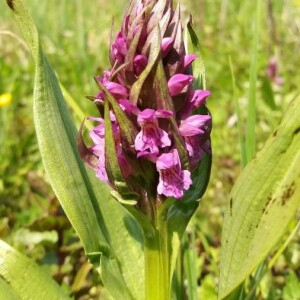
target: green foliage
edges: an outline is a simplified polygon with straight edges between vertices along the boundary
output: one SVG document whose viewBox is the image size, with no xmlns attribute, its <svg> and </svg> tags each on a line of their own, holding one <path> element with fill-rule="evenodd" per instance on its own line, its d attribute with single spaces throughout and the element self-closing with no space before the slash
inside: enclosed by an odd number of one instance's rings
<svg viewBox="0 0 300 300">
<path fill-rule="evenodd" d="M 58 82 L 47 60 L 43 54 L 37 31 L 32 20 L 22 2 L 17 0 L 13 2 L 14 12 L 31 51 L 36 64 L 35 90 L 34 97 L 34 111 L 35 125 L 40 151 L 46 171 L 52 186 L 68 217 L 79 236 L 90 260 L 97 265 L 101 264 L 101 273 L 103 281 L 110 292 L 115 298 L 125 297 L 129 299 L 143 299 L 143 273 L 137 279 L 135 275 L 143 269 L 142 241 L 139 227 L 132 217 L 112 198 L 108 187 L 96 179 L 93 173 L 85 168 L 78 154 L 76 142 L 77 132 L 63 99 Z M 130 249 L 130 257 L 124 249 Z"/>
<path fill-rule="evenodd" d="M 29 298 L 34 300 L 43 299 L 70 299 L 51 277 L 45 273 L 32 261 L 12 248 L 0 239 L 0 299 L 27 299 Z"/>
<path fill-rule="evenodd" d="M 12 105 L 0 109 L 0 236 L 23 252 L 32 257 L 50 271 L 57 281 L 71 287 L 75 276 L 86 262 L 83 251 L 63 212 L 56 203 L 53 193 L 47 184 L 47 179 L 42 169 L 32 122 L 32 79 L 33 69 L 25 45 L 3 0 L 0 7 L 0 93 L 11 92 L 13 96 Z M 185 12 L 192 11 L 194 28 L 198 35 L 207 74 L 207 88 L 213 92 L 207 104 L 213 116 L 212 142 L 214 155 L 211 182 L 191 224 L 191 230 L 196 230 L 195 241 L 189 234 L 189 245 L 196 252 L 197 273 L 192 275 L 197 279 L 200 299 L 215 299 L 209 292 L 213 285 L 217 290 L 219 271 L 213 266 L 219 264 L 221 226 L 223 222 L 223 213 L 228 204 L 228 195 L 240 171 L 240 164 L 235 102 L 239 104 L 241 131 L 244 135 L 247 110 L 246 98 L 249 90 L 249 72 L 253 17 L 255 10 L 255 1 L 199 1 L 180 1 Z M 65 88 L 63 93 L 79 129 L 83 116 L 91 114 L 94 106 L 84 99 L 84 95 L 94 95 L 97 90 L 91 77 L 108 65 L 108 38 L 113 15 L 114 29 L 118 28 L 127 0 L 121 1 L 116 6 L 114 1 L 66 0 L 41 1 L 37 0 L 26 0 L 26 4 L 30 10 L 39 29 L 45 52 Z M 266 1 L 262 4 L 257 62 L 256 101 L 256 118 L 255 131 L 257 148 L 261 148 L 279 121 L 284 110 L 299 93 L 300 74 L 298 70 L 300 65 L 298 29 L 300 1 Z M 295 235 L 273 262 L 272 270 L 268 270 L 256 289 L 257 299 L 281 299 L 291 273 L 296 273 L 299 267 L 299 235 Z M 79 300 L 104 298 L 107 293 L 96 273 L 91 271 L 87 274 L 81 271 L 81 283 L 72 290 L 74 297 Z M 26 240 L 26 245 L 16 244 L 19 227 L 26 227 L 32 232 L 54 230 L 58 232 L 59 240 L 57 245 L 42 242 L 33 246 Z M 264 74 L 269 58 L 275 55 L 279 64 L 279 72 L 285 83 L 279 87 Z M 186 292 L 186 282 L 185 267 L 180 259 L 176 270 L 180 275 L 179 299 L 184 299 Z M 232 98 L 232 79 L 228 59 L 230 55 L 235 81 L 235 94 Z M 286 239 L 296 224 L 292 221 L 281 241 Z M 298 287 L 288 284 L 292 296 Z M 74 97 L 73 104 L 66 95 L 66 91 Z M 245 286 L 249 283 L 251 279 L 246 281 Z"/>
<path fill-rule="evenodd" d="M 284 300 L 288 300 L 299 299 L 300 297 L 300 283 L 298 279 L 296 274 L 294 272 L 290 272 L 290 273 L 287 279 L 287 283 L 283 290 L 283 298 Z"/>
<path fill-rule="evenodd" d="M 299 133 L 300 123 L 300 96 L 291 104 L 278 128 L 273 133 L 255 159 L 249 163 L 237 180 L 229 197 L 229 202 L 226 207 L 223 225 L 220 276 L 220 285 L 219 296 L 221 300 L 243 281 L 272 249 L 284 232 L 299 206 L 300 176 L 300 171 L 298 167 L 300 163 L 300 137 Z"/>
</svg>

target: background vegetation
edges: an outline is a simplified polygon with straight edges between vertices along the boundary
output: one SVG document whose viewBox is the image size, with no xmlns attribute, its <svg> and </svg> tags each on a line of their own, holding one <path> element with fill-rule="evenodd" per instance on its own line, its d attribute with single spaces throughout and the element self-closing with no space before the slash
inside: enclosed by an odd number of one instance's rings
<svg viewBox="0 0 300 300">
<path fill-rule="evenodd" d="M 108 297 L 99 277 L 85 258 L 81 245 L 58 203 L 44 173 L 36 141 L 32 119 L 33 63 L 5 1 L 0 2 L 0 94 L 9 93 L 13 96 L 11 103 L 0 102 L 0 237 L 42 265 L 76 299 L 104 299 Z M 212 91 L 208 104 L 214 119 L 212 138 L 214 156 L 211 182 L 198 210 L 189 227 L 182 246 L 182 263 L 178 263 L 185 285 L 178 287 L 178 293 L 187 294 L 190 299 L 216 299 L 223 209 L 229 192 L 242 167 L 237 125 L 236 100 L 240 105 L 242 121 L 246 117 L 249 88 L 249 71 L 253 31 L 252 27 L 255 11 L 255 1 L 201 0 L 182 0 L 183 18 L 188 18 L 188 12 L 192 12 L 194 25 L 200 40 L 206 67 L 208 89 Z M 127 1 L 55 0 L 47 1 L 25 0 L 42 35 L 45 52 L 67 92 L 66 97 L 78 126 L 84 115 L 93 115 L 97 112 L 91 102 L 85 99 L 85 95 L 93 95 L 98 91 L 92 77 L 108 67 L 108 46 L 111 24 L 114 16 L 114 28 L 118 29 Z M 256 90 L 256 127 L 257 149 L 261 148 L 265 140 L 280 120 L 284 111 L 292 99 L 299 96 L 300 68 L 300 2 L 296 0 L 264 0 L 259 29 L 259 43 L 257 63 L 258 75 Z M 300 233 L 298 227 L 289 244 L 270 271 L 264 277 L 259 286 L 256 299 L 300 300 Z M 265 73 L 271 57 L 278 63 L 278 74 L 284 83 L 278 84 Z M 289 236 L 297 224 L 298 215 L 291 224 L 285 238 Z M 230 59 L 236 84 L 233 89 Z"/>
</svg>

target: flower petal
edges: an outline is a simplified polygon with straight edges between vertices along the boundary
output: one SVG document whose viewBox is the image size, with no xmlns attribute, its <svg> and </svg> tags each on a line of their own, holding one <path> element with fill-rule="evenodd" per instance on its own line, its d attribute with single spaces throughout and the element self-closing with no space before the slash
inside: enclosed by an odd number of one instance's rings
<svg viewBox="0 0 300 300">
<path fill-rule="evenodd" d="M 168 88 L 171 96 L 175 96 L 182 92 L 183 89 L 193 80 L 193 76 L 189 75 L 181 74 L 177 74 L 173 76 L 172 76 L 168 82 Z"/>
</svg>

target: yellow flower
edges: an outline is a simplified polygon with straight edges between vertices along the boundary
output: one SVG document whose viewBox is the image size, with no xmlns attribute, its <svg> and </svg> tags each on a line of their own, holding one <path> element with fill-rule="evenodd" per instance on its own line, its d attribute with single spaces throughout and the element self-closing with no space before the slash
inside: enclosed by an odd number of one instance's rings
<svg viewBox="0 0 300 300">
<path fill-rule="evenodd" d="M 12 99 L 12 94 L 8 93 L 3 93 L 5 94 L 1 94 L 0 97 L 0 107 L 7 106 L 11 103 Z"/>
</svg>

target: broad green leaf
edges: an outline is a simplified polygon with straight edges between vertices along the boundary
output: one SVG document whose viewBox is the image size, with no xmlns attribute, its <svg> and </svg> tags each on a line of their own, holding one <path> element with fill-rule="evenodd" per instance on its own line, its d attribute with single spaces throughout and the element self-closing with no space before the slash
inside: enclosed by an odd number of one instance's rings
<svg viewBox="0 0 300 300">
<path fill-rule="evenodd" d="M 48 299 L 70 299 L 65 293 L 63 289 L 59 287 L 56 282 L 31 260 L 17 251 L 0 239 L 0 299 L 29 299 L 33 300 Z"/>
<path fill-rule="evenodd" d="M 34 115 L 35 125 L 40 151 L 45 169 L 52 187 L 69 219 L 79 236 L 86 252 L 91 262 L 97 265 L 101 264 L 101 273 L 104 284 L 115 299 L 144 299 L 144 275 L 143 268 L 144 264 L 142 248 L 143 239 L 140 227 L 130 214 L 115 200 L 110 196 L 110 188 L 96 179 L 94 172 L 86 169 L 79 155 L 76 142 L 77 132 L 67 107 L 65 103 L 56 77 L 42 51 L 38 33 L 32 20 L 21 0 L 9 1 L 34 58 L 36 65 L 34 100 Z"/>
<path fill-rule="evenodd" d="M 248 164 L 239 177 L 235 184 L 229 197 L 229 201 L 225 211 L 222 238 L 219 299 L 223 299 L 241 283 L 268 254 L 281 237 L 300 204 L 300 130 L 300 96 L 290 104 L 281 123 L 269 138 L 264 147 L 257 155 L 252 162 Z"/>
<path fill-rule="evenodd" d="M 4 279 L 0 277 L 0 299 L 13 300 L 20 300 L 20 298 L 14 291 L 10 286 Z"/>
</svg>

